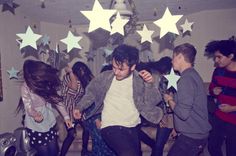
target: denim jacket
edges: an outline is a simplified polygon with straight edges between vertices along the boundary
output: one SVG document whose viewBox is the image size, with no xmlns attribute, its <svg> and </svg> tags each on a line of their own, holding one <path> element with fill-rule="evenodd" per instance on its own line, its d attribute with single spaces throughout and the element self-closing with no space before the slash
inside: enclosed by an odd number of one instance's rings
<svg viewBox="0 0 236 156">
<path fill-rule="evenodd" d="M 139 75 L 137 71 L 133 71 L 133 96 L 135 105 L 140 114 L 146 119 L 151 122 L 157 124 L 159 123 L 163 116 L 163 112 L 161 108 L 157 107 L 156 104 L 157 104 L 162 100 L 161 95 L 158 89 L 158 84 L 156 83 L 146 83 Z M 86 119 L 96 114 L 101 113 L 101 112 L 103 108 L 103 102 L 105 98 L 106 94 L 110 87 L 113 79 L 114 75 L 113 71 L 107 71 L 100 74 L 92 80 L 88 86 L 87 86 L 85 94 L 78 104 L 74 107 L 78 109 L 82 112 L 95 102 L 95 106 L 93 110 L 89 114 L 85 114 L 84 117 Z"/>
</svg>

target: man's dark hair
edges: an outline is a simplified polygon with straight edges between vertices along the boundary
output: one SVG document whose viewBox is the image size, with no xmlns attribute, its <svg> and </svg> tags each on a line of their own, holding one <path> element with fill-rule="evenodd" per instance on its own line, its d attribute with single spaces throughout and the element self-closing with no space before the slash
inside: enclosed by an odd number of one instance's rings
<svg viewBox="0 0 236 156">
<path fill-rule="evenodd" d="M 205 55 L 209 57 L 213 57 L 215 52 L 219 51 L 221 54 L 227 57 L 231 54 L 234 54 L 234 56 L 232 60 L 236 61 L 236 41 L 232 40 L 218 40 L 220 41 L 214 40 L 216 41 L 212 41 L 207 44 L 205 48 Z"/>
<path fill-rule="evenodd" d="M 195 57 L 197 52 L 194 46 L 188 43 L 183 43 L 185 44 L 182 44 L 178 46 L 175 47 L 173 51 L 173 53 L 175 53 L 177 55 L 181 53 L 184 57 L 185 61 L 186 61 L 192 64 L 193 65 L 194 65 Z"/>
<path fill-rule="evenodd" d="M 151 68 L 155 71 L 157 71 L 161 74 L 166 74 L 170 72 L 172 67 L 172 59 L 170 57 L 166 56 L 164 57 L 163 57 L 159 60 L 155 62 L 154 61 L 151 65 Z"/>
<path fill-rule="evenodd" d="M 114 59 L 117 64 L 120 64 L 127 63 L 128 66 L 131 67 L 139 62 L 139 50 L 136 48 L 128 45 L 122 44 L 115 48 L 113 53 L 112 54 L 112 59 Z"/>
</svg>

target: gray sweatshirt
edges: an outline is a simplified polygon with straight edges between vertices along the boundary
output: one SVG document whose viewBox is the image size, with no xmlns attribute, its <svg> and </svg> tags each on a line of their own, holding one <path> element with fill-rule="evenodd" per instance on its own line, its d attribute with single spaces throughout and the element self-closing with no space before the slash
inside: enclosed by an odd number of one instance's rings
<svg viewBox="0 0 236 156">
<path fill-rule="evenodd" d="M 189 68 L 187 69 L 181 73 L 181 76 L 177 84 L 177 94 L 175 95 L 175 99 L 176 105 L 173 111 L 174 111 L 174 122 L 175 128 L 179 133 L 192 138 L 197 139 L 202 139 L 207 138 L 211 127 L 208 121 L 207 98 L 207 97 L 204 85 L 203 86 L 203 81 L 200 76 L 194 68 Z"/>
</svg>

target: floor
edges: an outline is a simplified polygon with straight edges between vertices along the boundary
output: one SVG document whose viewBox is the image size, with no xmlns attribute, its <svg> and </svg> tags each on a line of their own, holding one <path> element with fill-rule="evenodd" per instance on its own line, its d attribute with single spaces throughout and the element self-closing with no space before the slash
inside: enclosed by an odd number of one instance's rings
<svg viewBox="0 0 236 156">
<path fill-rule="evenodd" d="M 69 156 L 81 156 L 80 153 L 76 152 L 70 152 L 66 155 Z M 206 147 L 204 151 L 200 156 L 210 156 Z M 150 156 L 150 153 L 146 153 L 144 154 L 142 155 L 144 156 Z M 163 156 L 166 156 L 167 154 L 167 152 L 165 152 Z M 225 146 L 223 146 L 223 151 L 225 148 Z"/>
</svg>

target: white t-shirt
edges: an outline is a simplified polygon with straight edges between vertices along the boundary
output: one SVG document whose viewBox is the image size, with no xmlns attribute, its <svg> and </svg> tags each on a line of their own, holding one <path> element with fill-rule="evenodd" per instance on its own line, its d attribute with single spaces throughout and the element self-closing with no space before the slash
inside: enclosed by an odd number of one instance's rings
<svg viewBox="0 0 236 156">
<path fill-rule="evenodd" d="M 140 123 L 141 121 L 139 115 L 139 113 L 134 103 L 133 96 L 133 75 L 132 75 L 123 80 L 119 81 L 114 77 L 112 81 L 111 85 L 108 91 L 104 100 L 104 107 L 102 113 L 102 124 L 101 128 L 105 128 L 105 127 L 118 125 L 119 126 L 130 127 L 134 127 Z"/>
</svg>

